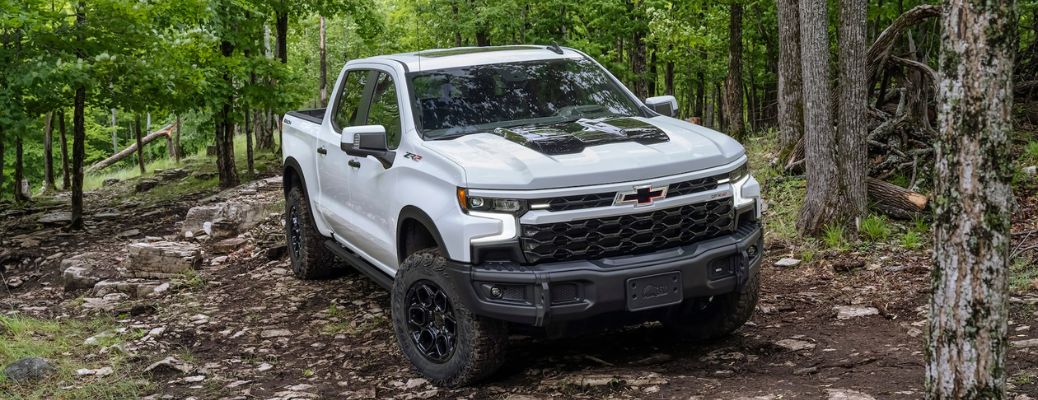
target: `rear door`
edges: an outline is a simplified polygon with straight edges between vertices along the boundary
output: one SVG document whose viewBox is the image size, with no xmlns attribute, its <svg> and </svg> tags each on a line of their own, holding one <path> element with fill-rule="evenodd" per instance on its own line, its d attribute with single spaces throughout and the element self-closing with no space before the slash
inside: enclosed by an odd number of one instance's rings
<svg viewBox="0 0 1038 400">
<path fill-rule="evenodd" d="M 352 175 L 349 163 L 350 157 L 340 148 L 342 128 L 351 126 L 362 125 L 366 118 L 366 104 L 363 100 L 367 97 L 368 83 L 373 73 L 370 69 L 356 68 L 347 71 L 341 80 L 338 95 L 328 109 L 330 122 L 323 125 L 319 137 L 316 152 L 320 191 L 318 205 L 318 210 L 332 229 L 334 236 L 351 238 L 349 221 L 354 218 L 355 213 L 349 206 L 351 196 L 349 181 Z"/>
</svg>

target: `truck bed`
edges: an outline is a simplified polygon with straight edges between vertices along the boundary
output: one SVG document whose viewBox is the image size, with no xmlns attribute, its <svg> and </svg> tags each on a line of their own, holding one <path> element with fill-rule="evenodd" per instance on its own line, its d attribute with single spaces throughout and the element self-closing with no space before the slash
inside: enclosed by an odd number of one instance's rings
<svg viewBox="0 0 1038 400">
<path fill-rule="evenodd" d="M 319 125 L 323 123 L 324 116 L 326 112 L 326 108 L 318 108 L 316 109 L 311 109 L 292 111 L 288 112 L 288 115 L 308 121 Z"/>
</svg>

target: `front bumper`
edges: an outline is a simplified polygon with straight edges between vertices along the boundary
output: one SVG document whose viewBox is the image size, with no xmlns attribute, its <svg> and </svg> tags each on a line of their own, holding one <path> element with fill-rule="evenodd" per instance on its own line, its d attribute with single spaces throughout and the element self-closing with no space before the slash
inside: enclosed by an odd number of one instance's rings
<svg viewBox="0 0 1038 400">
<path fill-rule="evenodd" d="M 559 262 L 526 266 L 510 262 L 486 262 L 479 265 L 448 261 L 447 271 L 460 293 L 461 301 L 476 315 L 527 325 L 542 327 L 562 322 L 584 319 L 607 313 L 630 311 L 626 288 L 629 279 L 676 272 L 680 272 L 682 298 L 689 299 L 724 294 L 741 289 L 747 278 L 759 269 L 763 253 L 763 234 L 760 224 L 755 221 L 742 224 L 731 234 L 653 253 L 600 259 Z"/>
</svg>

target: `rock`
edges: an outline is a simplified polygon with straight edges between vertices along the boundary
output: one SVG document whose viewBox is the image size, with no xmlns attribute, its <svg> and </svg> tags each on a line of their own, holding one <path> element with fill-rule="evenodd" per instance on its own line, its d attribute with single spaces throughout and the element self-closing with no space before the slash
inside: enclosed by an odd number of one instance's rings
<svg viewBox="0 0 1038 400">
<path fill-rule="evenodd" d="M 160 182 L 158 179 L 149 178 L 145 178 L 138 181 L 135 186 L 135 193 L 141 193 L 149 191 L 154 188 L 157 187 Z"/>
<path fill-rule="evenodd" d="M 61 264 L 63 285 L 66 291 L 92 288 L 97 282 L 114 277 L 116 275 L 116 271 L 111 259 L 111 255 L 98 252 L 86 252 L 62 260 Z"/>
<path fill-rule="evenodd" d="M 244 232 L 254 227 L 264 220 L 266 216 L 267 203 L 258 199 L 233 199 L 220 203 L 193 207 L 188 211 L 181 229 L 182 235 L 191 232 L 196 236 L 200 233 L 207 230 L 203 228 L 207 222 L 212 224 L 220 219 L 225 226 L 218 227 L 220 231 L 229 230 L 231 226 L 235 232 Z M 235 236 L 236 234 L 222 237 Z"/>
<path fill-rule="evenodd" d="M 93 376 L 102 377 L 110 375 L 114 372 L 113 368 L 109 367 L 104 367 L 99 369 L 93 370 L 95 369 L 79 369 L 75 372 L 79 376 Z"/>
<path fill-rule="evenodd" d="M 787 268 L 794 267 L 800 264 L 801 260 L 793 258 L 783 258 L 778 261 L 775 264 L 776 267 L 782 267 Z"/>
<path fill-rule="evenodd" d="M 102 181 L 102 183 L 105 187 L 114 185 L 119 183 L 120 181 L 119 179 L 115 178 L 108 178 Z"/>
<path fill-rule="evenodd" d="M 817 367 L 805 367 L 807 368 L 802 368 L 794 370 L 793 373 L 795 375 L 805 375 L 817 373 L 818 369 Z"/>
<path fill-rule="evenodd" d="M 155 287 L 149 295 L 150 296 L 156 297 L 161 295 L 167 291 L 169 290 L 170 286 L 171 286 L 169 282 L 165 282 Z"/>
<path fill-rule="evenodd" d="M 222 240 L 218 242 L 213 245 L 213 251 L 218 254 L 227 254 L 232 253 L 236 251 L 242 247 L 247 241 L 245 238 L 236 237 Z"/>
<path fill-rule="evenodd" d="M 836 306 L 832 309 L 837 312 L 837 319 L 844 320 L 861 317 L 875 315 L 879 315 L 879 311 L 876 307 L 853 306 Z"/>
<path fill-rule="evenodd" d="M 262 363 L 255 369 L 259 372 L 264 372 L 273 369 L 272 365 L 268 363 Z"/>
<path fill-rule="evenodd" d="M 1010 344 L 1012 347 L 1021 348 L 1025 348 L 1038 347 L 1038 339 L 1025 339 L 1027 340 L 1011 341 Z"/>
<path fill-rule="evenodd" d="M 415 389 L 422 386 L 426 385 L 429 383 L 426 379 L 420 378 L 410 378 L 404 385 L 404 389 L 411 390 Z"/>
<path fill-rule="evenodd" d="M 142 232 L 138 229 L 131 229 L 119 233 L 115 236 L 118 238 L 130 238 L 139 236 Z"/>
<path fill-rule="evenodd" d="M 72 217 L 71 212 L 58 211 L 45 214 L 38 219 L 38 222 L 43 225 L 65 225 L 71 223 Z"/>
<path fill-rule="evenodd" d="M 1032 177 L 1038 175 L 1038 166 L 1027 166 L 1022 169 L 1022 172 L 1027 175 Z"/>
<path fill-rule="evenodd" d="M 875 398 L 871 396 L 861 392 L 853 390 L 845 389 L 826 389 L 828 396 L 828 400 L 875 400 Z"/>
<path fill-rule="evenodd" d="M 144 371 L 145 372 L 157 375 L 182 374 L 186 374 L 192 371 L 194 369 L 191 365 L 177 359 L 175 357 L 169 356 L 148 366 Z"/>
<path fill-rule="evenodd" d="M 23 358 L 11 364 L 4 369 L 4 373 L 7 378 L 16 382 L 23 383 L 31 382 L 40 380 L 54 374 L 57 370 L 48 359 L 37 357 Z"/>
<path fill-rule="evenodd" d="M 98 296 L 103 296 L 114 293 L 120 293 L 125 294 L 132 298 L 143 298 L 151 294 L 163 283 L 159 281 L 134 278 L 124 280 L 105 280 L 97 283 L 94 287 L 94 294 Z"/>
<path fill-rule="evenodd" d="M 162 181 L 169 181 L 178 180 L 188 176 L 188 172 L 184 169 L 180 168 L 165 170 L 160 172 L 156 170 L 156 174 Z"/>
<path fill-rule="evenodd" d="M 271 330 L 265 330 L 261 332 L 260 336 L 263 338 L 270 338 L 290 336 L 293 335 L 291 331 L 287 329 L 275 329 Z"/>
<path fill-rule="evenodd" d="M 185 383 L 186 382 L 193 383 L 200 382 L 206 379 L 204 375 L 197 375 L 195 376 L 189 376 L 184 378 Z"/>
<path fill-rule="evenodd" d="M 115 306 L 116 306 L 115 302 L 109 301 L 103 298 L 89 297 L 81 299 L 83 300 L 82 307 L 90 310 L 109 311 L 114 310 Z"/>
<path fill-rule="evenodd" d="M 219 218 L 209 223 L 209 227 L 205 232 L 215 239 L 231 238 L 236 236 L 240 233 L 238 225 L 231 221 L 223 218 Z"/>
<path fill-rule="evenodd" d="M 5 281 L 5 285 L 9 288 L 11 289 L 15 289 L 23 285 L 24 283 L 24 279 L 20 277 L 10 277 Z"/>
<path fill-rule="evenodd" d="M 774 343 L 778 346 L 786 349 L 790 351 L 810 350 L 815 348 L 816 344 L 808 341 L 797 339 L 783 339 Z"/>
<path fill-rule="evenodd" d="M 156 278 L 161 279 L 170 278 L 187 271 L 195 269 L 201 264 L 202 259 L 200 248 L 196 244 L 177 242 L 159 241 L 148 243 L 134 243 L 127 246 L 128 254 L 125 265 L 131 277 L 146 278 Z"/>
</svg>

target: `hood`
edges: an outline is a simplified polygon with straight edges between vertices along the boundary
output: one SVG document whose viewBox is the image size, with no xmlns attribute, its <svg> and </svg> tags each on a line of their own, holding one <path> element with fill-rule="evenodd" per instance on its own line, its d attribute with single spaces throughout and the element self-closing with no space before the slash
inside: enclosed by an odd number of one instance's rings
<svg viewBox="0 0 1038 400">
<path fill-rule="evenodd" d="M 425 142 L 425 147 L 457 163 L 465 170 L 467 187 L 484 189 L 543 189 L 603 184 L 648 179 L 683 173 L 720 166 L 736 160 L 744 154 L 742 146 L 728 136 L 709 129 L 672 118 L 659 116 L 652 118 L 620 118 L 583 119 L 566 123 L 497 129 L 491 132 L 466 135 L 455 139 Z"/>
</svg>

